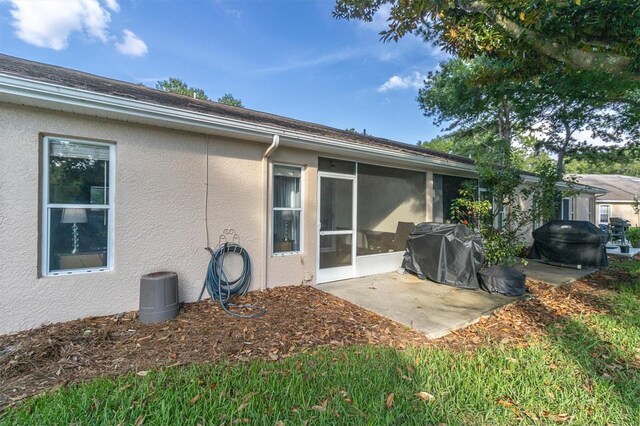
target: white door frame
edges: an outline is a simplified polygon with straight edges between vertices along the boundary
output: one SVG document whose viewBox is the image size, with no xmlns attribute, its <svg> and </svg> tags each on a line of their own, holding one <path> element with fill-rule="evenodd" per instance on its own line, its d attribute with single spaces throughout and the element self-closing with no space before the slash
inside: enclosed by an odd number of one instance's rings
<svg viewBox="0 0 640 426">
<path fill-rule="evenodd" d="M 356 276 L 356 265 L 357 233 L 356 229 L 357 211 L 357 191 L 356 176 L 329 172 L 318 172 L 317 195 L 317 251 L 316 255 L 317 273 L 317 278 L 316 282 L 319 284 L 334 281 L 353 278 Z M 352 230 L 328 231 L 321 231 L 321 184 L 322 178 L 328 178 L 350 180 L 352 184 Z M 351 265 L 339 267 L 320 269 L 320 263 L 321 237 L 328 235 L 352 235 L 352 241 L 351 246 L 352 250 L 351 257 Z"/>
</svg>

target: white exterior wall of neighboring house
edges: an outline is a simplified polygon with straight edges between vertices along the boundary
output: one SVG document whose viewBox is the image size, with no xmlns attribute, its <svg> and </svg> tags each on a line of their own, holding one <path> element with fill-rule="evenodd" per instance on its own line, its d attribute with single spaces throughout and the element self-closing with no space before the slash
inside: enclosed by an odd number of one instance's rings
<svg viewBox="0 0 640 426">
<path fill-rule="evenodd" d="M 620 175 L 594 174 L 582 174 L 576 176 L 579 183 L 595 186 L 604 189 L 607 193 L 596 196 L 596 210 L 595 224 L 607 224 L 610 218 L 614 217 L 628 220 L 632 226 L 640 226 L 640 213 L 636 213 L 633 208 L 634 202 L 634 197 L 640 197 L 640 177 Z"/>
<path fill-rule="evenodd" d="M 636 213 L 633 208 L 631 202 L 625 202 L 600 200 L 596 199 L 596 211 L 602 214 L 603 218 L 606 217 L 610 218 L 612 217 L 623 218 L 629 221 L 631 226 L 636 227 L 640 226 L 640 213 Z M 600 217 L 598 217 L 598 223 L 608 223 L 606 222 L 600 222 Z"/>
<path fill-rule="evenodd" d="M 569 220 L 584 221 L 588 221 L 597 225 L 597 221 L 595 213 L 595 195 L 590 192 L 580 192 L 578 193 L 566 198 L 566 202 L 563 203 L 564 207 L 569 206 L 566 216 Z M 533 244 L 533 237 L 531 232 L 544 223 L 532 223 L 531 226 L 527 227 L 523 230 L 527 244 Z M 532 206 L 532 198 L 525 199 L 520 196 L 519 201 L 520 208 L 524 210 L 530 209 Z"/>
</svg>

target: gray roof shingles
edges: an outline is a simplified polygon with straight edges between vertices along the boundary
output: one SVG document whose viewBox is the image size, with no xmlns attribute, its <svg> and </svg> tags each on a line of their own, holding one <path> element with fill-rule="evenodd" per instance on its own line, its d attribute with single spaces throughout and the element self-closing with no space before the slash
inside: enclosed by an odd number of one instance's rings
<svg viewBox="0 0 640 426">
<path fill-rule="evenodd" d="M 473 160 L 468 158 L 432 150 L 418 146 L 382 138 L 359 134 L 325 126 L 249 109 L 229 106 L 218 102 L 198 100 L 186 96 L 174 94 L 136 84 L 106 78 L 70 69 L 22 59 L 6 55 L 0 54 L 0 74 L 11 75 L 41 82 L 134 100 L 220 117 L 235 119 L 250 123 L 271 125 L 276 127 L 349 142 L 355 144 L 382 148 L 450 162 L 468 165 L 474 164 Z"/>
<path fill-rule="evenodd" d="M 600 198 L 613 201 L 632 201 L 634 196 L 640 196 L 640 177 L 620 175 L 577 174 L 577 181 L 581 184 L 602 188 L 608 190 L 607 194 Z"/>
</svg>

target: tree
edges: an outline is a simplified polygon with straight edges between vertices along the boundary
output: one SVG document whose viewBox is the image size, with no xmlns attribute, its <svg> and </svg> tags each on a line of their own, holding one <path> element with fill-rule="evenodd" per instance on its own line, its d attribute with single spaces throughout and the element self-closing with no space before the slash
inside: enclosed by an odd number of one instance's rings
<svg viewBox="0 0 640 426">
<path fill-rule="evenodd" d="M 208 96 L 204 92 L 203 90 L 198 88 L 190 87 L 182 80 L 171 76 L 168 80 L 164 80 L 156 82 L 156 89 L 162 90 L 168 92 L 187 96 L 202 100 L 209 100 Z"/>
<path fill-rule="evenodd" d="M 491 128 L 470 128 L 470 129 L 455 131 L 435 138 L 429 141 L 419 142 L 418 145 L 430 149 L 457 155 L 473 159 L 482 158 L 496 158 L 501 147 L 496 142 L 495 135 L 497 131 Z M 518 139 L 518 144 L 511 148 L 512 157 L 511 162 L 512 166 L 520 170 L 531 172 L 535 171 L 541 163 L 547 164 L 550 159 L 549 155 L 543 152 L 536 152 L 535 148 L 537 140 L 531 136 L 524 136 Z"/>
<path fill-rule="evenodd" d="M 456 142 L 456 150 L 463 150 L 463 154 L 492 155 L 495 162 L 507 166 L 523 154 L 514 151 L 525 149 L 532 143 L 537 152 L 544 151 L 557 157 L 556 169 L 563 174 L 566 156 L 584 155 L 594 149 L 587 141 L 576 138 L 579 131 L 589 131 L 591 135 L 613 144 L 598 147 L 597 155 L 615 155 L 616 150 L 627 149 L 614 142 L 637 140 L 640 133 L 640 114 L 630 95 L 636 85 L 614 76 L 597 76 L 594 72 L 557 69 L 543 74 L 533 73 L 519 61 L 478 56 L 472 59 L 453 59 L 441 64 L 441 69 L 429 74 L 424 87 L 419 92 L 418 101 L 427 116 L 433 117 L 436 125 L 449 124 L 448 130 L 458 130 L 458 134 L 472 135 Z M 473 141 L 479 146 L 473 148 Z"/>
<path fill-rule="evenodd" d="M 441 125 L 445 122 L 449 124 L 446 130 L 456 130 L 474 134 L 474 140 L 480 144 L 485 152 L 493 157 L 494 163 L 509 167 L 513 159 L 513 150 L 514 140 L 525 126 L 523 121 L 527 116 L 520 111 L 529 104 L 528 94 L 522 92 L 522 86 L 515 76 L 521 71 L 507 60 L 487 58 L 483 56 L 471 60 L 453 59 L 441 64 L 441 69 L 428 74 L 424 87 L 419 90 L 418 102 L 425 115 L 434 118 L 434 124 Z"/>
<path fill-rule="evenodd" d="M 570 174 L 617 174 L 640 177 L 640 156 L 635 152 L 631 150 L 622 150 L 619 155 L 577 155 L 570 159 L 566 164 L 566 172 Z"/>
<path fill-rule="evenodd" d="M 240 99 L 236 99 L 231 93 L 228 93 L 217 99 L 217 102 L 222 103 L 226 105 L 237 107 L 244 108 L 244 107 L 241 100 Z"/>
<path fill-rule="evenodd" d="M 538 77 L 532 82 L 526 84 L 524 90 L 529 93 L 530 107 L 525 112 L 535 119 L 533 124 L 538 140 L 536 145 L 537 149 L 543 149 L 557 157 L 556 166 L 561 175 L 564 174 L 566 155 L 574 157 L 584 155 L 595 148 L 590 140 L 580 139 L 576 136 L 578 132 L 589 132 L 592 140 L 597 138 L 611 145 L 597 148 L 600 154 L 618 156 L 616 152 L 627 149 L 624 143 L 634 139 L 640 132 L 640 117 L 637 113 L 637 108 L 628 96 L 634 88 L 627 81 L 611 76 L 598 76 L 589 71 L 567 72 L 561 68 Z"/>
<path fill-rule="evenodd" d="M 396 40 L 408 34 L 415 34 L 450 53 L 463 58 L 471 58 L 481 54 L 488 54 L 494 57 L 523 59 L 537 63 L 539 69 L 554 68 L 561 64 L 571 69 L 595 71 L 604 74 L 611 74 L 640 82 L 640 37 L 637 30 L 640 26 L 637 0 L 620 0 L 612 1 L 594 0 L 550 1 L 546 0 L 520 1 L 490 0 L 458 0 L 454 1 L 434 0 L 415 1 L 395 0 L 337 0 L 333 13 L 336 18 L 371 21 L 375 13 L 385 4 L 391 5 L 387 29 L 381 33 L 383 41 Z"/>
</svg>

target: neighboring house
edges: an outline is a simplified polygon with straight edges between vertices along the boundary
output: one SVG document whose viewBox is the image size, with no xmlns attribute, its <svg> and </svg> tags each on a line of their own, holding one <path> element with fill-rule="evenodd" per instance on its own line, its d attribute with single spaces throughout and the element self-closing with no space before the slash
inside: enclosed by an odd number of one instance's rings
<svg viewBox="0 0 640 426">
<path fill-rule="evenodd" d="M 640 226 L 640 211 L 634 210 L 634 201 L 640 199 L 640 177 L 617 175 L 580 174 L 576 176 L 579 183 L 587 185 L 596 186 L 607 190 L 607 193 L 596 197 L 595 201 L 597 214 L 597 224 L 608 224 L 610 217 L 619 217 L 628 220 L 632 226 Z"/>
<path fill-rule="evenodd" d="M 461 180 L 475 178 L 472 160 L 410 145 L 255 111 L 191 98 L 62 68 L 0 55 L 0 238 L 0 334 L 27 329 L 46 323 L 138 309 L 139 278 L 148 272 L 175 270 L 180 276 L 180 301 L 196 301 L 210 257 L 204 246 L 216 246 L 223 231 L 232 227 L 253 261 L 251 290 L 294 284 L 313 284 L 392 271 L 400 265 L 407 234 L 415 223 L 446 219 Z M 585 199 L 593 199 L 594 190 L 583 186 Z"/>
</svg>

